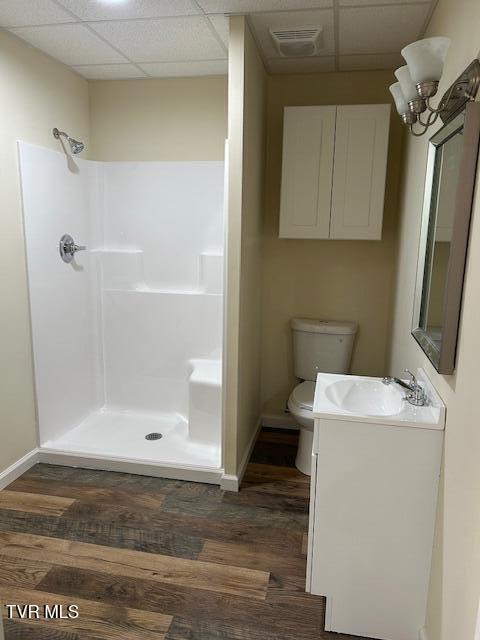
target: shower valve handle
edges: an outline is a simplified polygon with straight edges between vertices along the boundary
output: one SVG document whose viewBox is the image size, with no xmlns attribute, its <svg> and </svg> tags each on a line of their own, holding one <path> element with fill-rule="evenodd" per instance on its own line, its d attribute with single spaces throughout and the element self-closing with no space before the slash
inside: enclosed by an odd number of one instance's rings
<svg viewBox="0 0 480 640">
<path fill-rule="evenodd" d="M 82 245 L 77 245 L 72 237 L 68 234 L 64 234 L 61 238 L 59 244 L 59 252 L 62 260 L 67 263 L 71 262 L 78 251 L 86 250 L 86 246 Z"/>
</svg>

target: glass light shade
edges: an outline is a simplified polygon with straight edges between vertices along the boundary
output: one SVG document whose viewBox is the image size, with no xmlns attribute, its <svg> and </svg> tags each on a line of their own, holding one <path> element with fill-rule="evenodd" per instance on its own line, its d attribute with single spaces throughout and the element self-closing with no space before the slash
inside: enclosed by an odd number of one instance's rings
<svg viewBox="0 0 480 640">
<path fill-rule="evenodd" d="M 406 64 L 395 71 L 395 75 L 400 84 L 405 100 L 408 102 L 419 99 L 419 95 L 416 88 L 415 84 L 412 79 L 410 73 L 409 68 Z"/>
<path fill-rule="evenodd" d="M 394 99 L 397 111 L 399 115 L 403 115 L 409 112 L 408 104 L 404 96 L 399 82 L 390 85 L 389 89 Z"/>
<path fill-rule="evenodd" d="M 413 43 L 402 49 L 401 53 L 407 63 L 414 84 L 430 81 L 439 81 L 441 77 L 447 53 L 450 43 L 450 39 L 446 37 L 431 37 Z"/>
</svg>

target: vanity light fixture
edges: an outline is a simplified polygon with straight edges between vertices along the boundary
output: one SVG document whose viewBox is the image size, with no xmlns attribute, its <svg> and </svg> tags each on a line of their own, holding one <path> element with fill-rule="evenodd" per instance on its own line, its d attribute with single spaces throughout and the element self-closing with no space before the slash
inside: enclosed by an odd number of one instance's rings
<svg viewBox="0 0 480 640">
<path fill-rule="evenodd" d="M 480 84 L 480 62 L 477 58 L 470 64 L 445 93 L 435 109 L 430 102 L 437 92 L 450 42 L 449 38 L 443 37 L 431 37 L 410 44 L 400 51 L 407 64 L 396 70 L 395 75 L 398 81 L 390 86 L 390 91 L 394 99 L 397 110 L 404 123 L 408 125 L 412 134 L 416 136 L 422 136 L 439 116 L 444 122 L 465 105 L 469 101 L 474 100 Z M 419 125 L 422 129 L 415 131 L 414 124 Z M 422 114 L 427 111 L 426 119 L 422 119 Z"/>
</svg>

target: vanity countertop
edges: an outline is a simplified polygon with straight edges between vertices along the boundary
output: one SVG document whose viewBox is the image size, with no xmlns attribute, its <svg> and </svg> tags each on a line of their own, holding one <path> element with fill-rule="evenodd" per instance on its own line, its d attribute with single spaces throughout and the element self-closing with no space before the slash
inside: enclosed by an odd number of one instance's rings
<svg viewBox="0 0 480 640">
<path fill-rule="evenodd" d="M 405 390 L 395 384 L 385 385 L 381 378 L 336 374 L 321 373 L 317 374 L 313 411 L 314 418 L 338 420 L 428 429 L 443 430 L 445 422 L 445 405 L 422 369 L 419 369 L 417 377 L 427 396 L 427 403 L 423 406 L 413 406 L 405 398 Z"/>
</svg>

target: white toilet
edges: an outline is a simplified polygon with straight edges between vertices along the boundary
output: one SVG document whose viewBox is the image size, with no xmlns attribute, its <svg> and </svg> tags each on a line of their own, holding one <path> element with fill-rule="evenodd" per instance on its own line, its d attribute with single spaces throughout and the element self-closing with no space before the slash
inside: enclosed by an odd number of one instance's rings
<svg viewBox="0 0 480 640">
<path fill-rule="evenodd" d="M 357 326 L 356 322 L 343 322 L 325 321 L 313 319 L 292 319 L 291 323 L 293 335 L 294 367 L 294 374 L 303 381 L 294 388 L 288 400 L 288 409 L 301 429 L 295 465 L 303 474 L 311 475 L 311 465 L 314 421 L 312 415 L 316 376 L 318 372 L 333 373 L 348 373 Z"/>
</svg>

